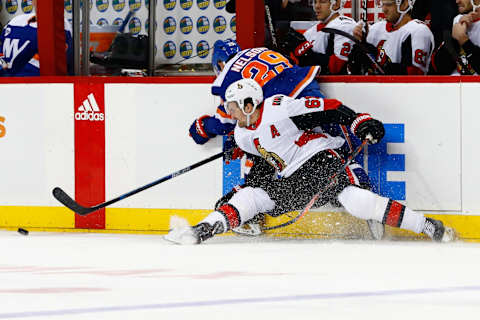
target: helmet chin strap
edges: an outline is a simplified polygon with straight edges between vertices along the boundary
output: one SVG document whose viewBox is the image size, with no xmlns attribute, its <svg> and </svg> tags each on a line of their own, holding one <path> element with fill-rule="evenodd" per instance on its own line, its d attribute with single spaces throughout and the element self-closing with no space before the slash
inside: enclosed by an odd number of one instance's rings
<svg viewBox="0 0 480 320">
<path fill-rule="evenodd" d="M 331 12 L 329 16 L 322 21 L 321 22 L 325 24 L 327 24 L 329 22 L 333 15 L 335 15 L 337 12 L 339 15 L 342 8 L 341 4 L 337 10 L 334 10 L 333 8 L 336 3 L 331 3 L 330 6 L 330 10 Z"/>
<path fill-rule="evenodd" d="M 409 3 L 408 7 L 404 10 L 402 11 L 400 8 L 400 7 L 403 2 L 397 7 L 397 11 L 401 14 L 400 15 L 398 19 L 393 25 L 394 28 L 398 26 L 398 25 L 403 19 L 406 13 L 407 13 L 412 9 L 414 9 L 409 5 L 411 4 L 407 1 Z"/>
<path fill-rule="evenodd" d="M 251 114 L 252 115 L 256 109 L 256 107 L 255 105 L 252 109 L 252 111 L 248 113 L 246 112 L 245 112 L 244 108 L 241 109 L 244 114 L 245 116 L 246 114 L 247 126 L 248 126 L 252 125 L 250 123 Z"/>
<path fill-rule="evenodd" d="M 480 9 L 480 3 L 479 5 L 475 5 L 475 0 L 470 0 L 470 1 L 472 5 L 472 12 L 475 12 L 479 7 Z"/>
</svg>

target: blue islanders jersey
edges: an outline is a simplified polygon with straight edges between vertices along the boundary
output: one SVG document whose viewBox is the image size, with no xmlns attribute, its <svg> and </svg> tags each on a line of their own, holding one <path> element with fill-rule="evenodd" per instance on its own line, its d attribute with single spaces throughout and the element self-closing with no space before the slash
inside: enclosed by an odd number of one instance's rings
<svg viewBox="0 0 480 320">
<path fill-rule="evenodd" d="M 29 14 L 24 14 L 14 17 L 4 28 L 0 38 L 1 47 L 0 56 L 7 64 L 1 72 L 0 70 L 0 75 L 5 76 L 40 76 L 40 67 L 38 51 L 37 30 L 37 22 L 35 13 Z M 67 57 L 67 69 L 69 74 L 73 74 L 73 53 L 72 34 L 70 25 L 66 19 L 65 22 L 66 51 Z"/>
<path fill-rule="evenodd" d="M 300 67 L 292 64 L 282 54 L 263 47 L 248 49 L 238 52 L 225 66 L 214 82 L 211 89 L 213 95 L 219 96 L 225 101 L 225 92 L 229 85 L 234 82 L 244 78 L 251 78 L 261 85 L 265 99 L 276 94 L 283 94 L 295 98 L 314 81 L 320 66 Z"/>
</svg>

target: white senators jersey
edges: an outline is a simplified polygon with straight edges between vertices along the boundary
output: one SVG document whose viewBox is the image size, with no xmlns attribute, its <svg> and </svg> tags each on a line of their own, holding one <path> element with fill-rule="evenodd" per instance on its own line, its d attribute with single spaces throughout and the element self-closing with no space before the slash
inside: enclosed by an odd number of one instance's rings
<svg viewBox="0 0 480 320">
<path fill-rule="evenodd" d="M 333 52 L 327 52 L 329 44 L 329 37 L 333 36 L 333 35 L 321 31 L 322 27 L 326 27 L 344 31 L 350 34 L 353 34 L 353 30 L 357 23 L 352 18 L 344 16 L 339 16 L 332 20 L 326 25 L 319 23 L 307 30 L 304 34 L 305 38 L 313 44 L 312 51 L 323 54 L 329 54 L 333 53 L 337 57 L 342 60 L 347 61 L 354 43 L 353 41 L 345 37 L 338 35 L 334 36 L 333 47 Z"/>
<path fill-rule="evenodd" d="M 420 20 L 412 20 L 396 30 L 388 30 L 391 26 L 385 21 L 377 22 L 371 26 L 367 38 L 367 42 L 377 47 L 378 51 L 377 61 L 381 66 L 385 61 L 387 55 L 390 58 L 392 63 L 402 63 L 406 57 L 402 57 L 402 50 L 409 50 L 411 61 L 407 64 L 417 67 L 426 74 L 427 72 L 434 46 L 434 40 L 433 35 L 429 28 Z"/>
<path fill-rule="evenodd" d="M 277 95 L 265 100 L 262 108 L 260 117 L 256 123 L 243 129 L 237 125 L 234 132 L 235 141 L 241 149 L 248 153 L 263 157 L 269 164 L 275 167 L 279 176 L 288 177 L 315 154 L 322 150 L 339 148 L 343 145 L 344 139 L 340 137 L 333 137 L 325 133 L 315 132 L 311 130 L 300 130 L 291 117 L 337 108 L 340 103 L 336 100 L 310 97 L 295 99 L 282 95 Z"/>
</svg>

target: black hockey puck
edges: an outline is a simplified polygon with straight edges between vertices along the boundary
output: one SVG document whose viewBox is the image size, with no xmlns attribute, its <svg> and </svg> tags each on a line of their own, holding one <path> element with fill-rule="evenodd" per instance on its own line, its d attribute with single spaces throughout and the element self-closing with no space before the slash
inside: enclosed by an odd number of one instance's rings
<svg viewBox="0 0 480 320">
<path fill-rule="evenodd" d="M 29 234 L 29 231 L 25 229 L 21 228 L 18 228 L 17 232 L 18 230 L 18 234 L 19 233 L 26 236 L 27 235 Z"/>
</svg>

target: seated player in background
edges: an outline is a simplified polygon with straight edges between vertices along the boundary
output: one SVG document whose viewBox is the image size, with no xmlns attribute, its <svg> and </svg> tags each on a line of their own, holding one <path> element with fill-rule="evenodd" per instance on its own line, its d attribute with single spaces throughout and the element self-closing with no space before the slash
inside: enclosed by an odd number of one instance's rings
<svg viewBox="0 0 480 320">
<path fill-rule="evenodd" d="M 307 30 L 303 35 L 290 28 L 287 34 L 280 39 L 280 52 L 290 57 L 296 64 L 303 65 L 321 65 L 321 74 L 347 74 L 347 65 L 348 57 L 355 42 L 343 36 L 320 31 L 326 27 L 343 31 L 352 34 L 354 29 L 357 24 L 353 19 L 342 15 L 341 13 L 345 4 L 346 0 L 316 0 L 314 7 L 317 19 L 319 23 Z"/>
<path fill-rule="evenodd" d="M 33 12 L 26 14 L 22 14 L 15 17 L 4 27 L 0 37 L 1 48 L 0 53 L 0 64 L 1 62 L 0 76 L 40 76 L 40 67 L 38 50 L 37 31 L 37 20 L 35 11 L 37 0 L 32 0 Z M 70 23 L 64 18 L 66 45 L 67 66 L 66 69 L 69 75 L 73 75 L 73 54 L 72 33 Z"/>
<path fill-rule="evenodd" d="M 323 97 L 318 84 L 314 78 L 319 68 L 318 66 L 302 67 L 290 64 L 288 60 L 279 53 L 265 48 L 254 48 L 241 51 L 235 41 L 229 40 L 225 41 L 217 41 L 214 46 L 212 62 L 217 77 L 212 86 L 212 94 L 219 96 L 225 102 L 225 90 L 232 83 L 243 78 L 251 78 L 259 84 L 265 97 L 269 97 L 278 94 L 282 94 L 293 97 L 304 97 L 308 96 Z M 213 116 L 205 115 L 195 120 L 188 131 L 196 143 L 203 144 L 217 135 L 226 135 L 232 131 L 237 122 L 227 114 L 223 102 L 217 109 L 217 113 Z M 247 153 L 245 185 L 236 187 L 217 202 L 218 207 L 229 200 L 238 190 L 253 183 L 257 184 L 262 183 L 267 185 L 274 175 L 274 171 L 261 159 Z M 345 158 L 360 144 L 359 140 L 352 134 L 346 126 L 334 124 L 324 124 L 324 128 L 317 130 L 327 131 L 331 134 L 343 137 L 348 142 L 339 150 Z M 368 175 L 358 163 L 352 162 L 348 169 L 358 185 L 367 189 L 371 188 Z M 379 239 L 383 237 L 385 227 L 373 221 L 368 221 L 369 228 L 374 238 Z M 257 223 L 247 224 L 246 230 L 236 229 L 235 232 L 250 234 L 253 230 L 258 235 L 260 227 Z M 225 148 L 239 149 L 232 148 L 232 143 L 228 143 Z M 243 154 L 235 153 L 233 158 Z M 226 157 L 231 158 L 232 154 Z"/>
<path fill-rule="evenodd" d="M 358 40 L 365 39 L 370 48 L 369 52 L 376 57 L 376 61 L 382 68 L 387 75 L 423 75 L 427 74 L 434 45 L 433 35 L 425 23 L 419 20 L 412 19 L 411 14 L 415 0 L 377 0 L 381 6 L 386 20 L 375 23 L 365 30 L 361 24 L 355 27 L 353 33 Z M 379 74 L 378 70 L 373 66 L 371 61 L 364 54 L 356 44 L 350 56 L 349 68 L 355 75 L 365 69 L 369 70 L 369 74 Z"/>
<path fill-rule="evenodd" d="M 480 74 L 480 0 L 456 0 L 460 14 L 454 18 L 451 35 L 452 40 L 443 42 L 440 47 L 436 50 L 432 59 L 432 66 L 438 74 L 469 75 L 476 75 Z"/>
<path fill-rule="evenodd" d="M 435 241 L 450 241 L 454 239 L 453 229 L 444 226 L 441 221 L 426 217 L 393 200 L 378 195 L 370 191 L 355 186 L 345 170 L 341 171 L 343 160 L 336 150 L 344 144 L 342 137 L 333 137 L 325 133 L 317 133 L 312 130 L 323 123 L 335 122 L 350 126 L 353 133 L 361 139 L 373 144 L 381 140 L 385 133 L 383 124 L 366 113 L 357 113 L 337 100 L 308 97 L 296 99 L 283 95 L 274 95 L 264 101 L 261 87 L 251 79 L 243 79 L 231 84 L 226 91 L 226 106 L 229 113 L 237 122 L 234 132 L 236 141 L 242 150 L 261 157 L 273 167 L 279 178 L 262 185 L 251 185 L 238 191 L 228 202 L 211 213 L 197 225 L 191 227 L 184 223 L 172 221 L 171 230 L 164 238 L 170 241 L 181 244 L 198 244 L 214 236 L 237 227 L 262 212 L 275 212 L 276 215 L 303 208 L 318 191 L 323 190 L 317 204 L 321 205 L 336 198 L 351 215 L 363 219 L 371 219 L 396 227 L 427 235 Z M 324 189 L 330 182 L 335 175 L 334 185 Z"/>
</svg>

